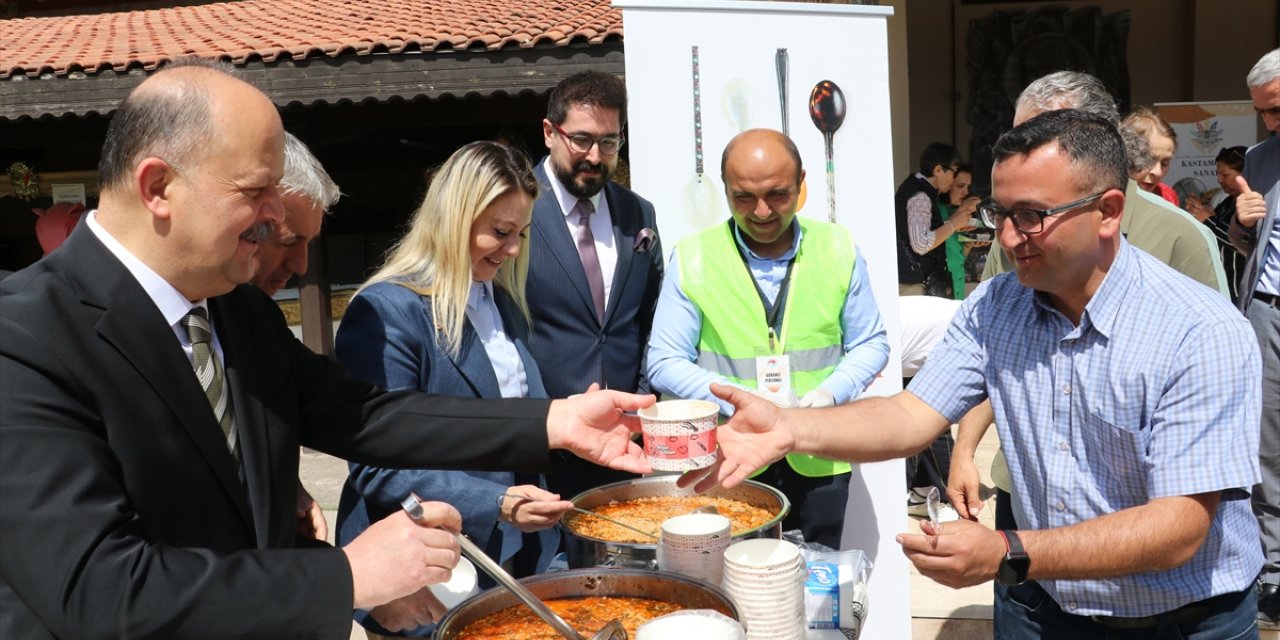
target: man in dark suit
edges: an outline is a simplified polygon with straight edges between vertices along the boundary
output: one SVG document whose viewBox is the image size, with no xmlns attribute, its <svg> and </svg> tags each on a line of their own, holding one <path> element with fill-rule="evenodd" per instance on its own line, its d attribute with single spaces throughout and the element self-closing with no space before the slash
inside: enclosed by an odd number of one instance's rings
<svg viewBox="0 0 1280 640">
<path fill-rule="evenodd" d="M 1262 544 L 1266 557 L 1258 583 L 1258 621 L 1274 625 L 1280 622 L 1280 219 L 1280 135 L 1274 136 L 1248 149 L 1242 175 L 1236 178 L 1243 190 L 1236 200 L 1236 215 L 1229 230 L 1231 242 L 1247 259 L 1240 281 L 1238 306 L 1250 320 L 1258 339 L 1263 359 L 1263 404 L 1261 423 L 1261 456 L 1262 480 L 1253 490 L 1253 503 L 1261 531 Z M 1280 134 L 1280 49 L 1275 49 L 1261 57 L 1247 76 L 1247 83 L 1254 106 L 1268 131 Z"/>
<path fill-rule="evenodd" d="M 250 285 L 257 246 L 283 217 L 277 186 L 283 172 L 283 130 L 273 105 L 264 95 L 216 65 L 177 65 L 146 80 L 121 104 L 109 127 L 100 167 L 101 203 L 58 251 L 0 284 L 0 426 L 0 638 L 347 638 L 352 611 L 409 596 L 418 603 L 414 624 L 439 616 L 442 609 L 423 586 L 447 579 L 459 555 L 451 533 L 461 527 L 455 508 L 427 502 L 417 523 L 401 512 L 380 521 L 343 549 L 292 549 L 299 445 L 381 466 L 533 470 L 549 465 L 548 448 L 563 448 L 630 471 L 645 471 L 642 453 L 627 436 L 637 426 L 619 416 L 652 400 L 609 391 L 566 401 L 452 399 L 407 392 L 390 394 L 362 382 L 292 338 L 273 303 Z"/>
<path fill-rule="evenodd" d="M 530 349 L 541 369 L 549 397 L 560 398 L 584 392 L 593 382 L 603 388 L 631 392 L 649 392 L 642 364 L 662 275 L 663 260 L 652 204 L 609 179 L 617 166 L 626 118 L 626 87 L 621 80 L 604 72 L 586 71 L 568 77 L 551 92 L 542 131 L 549 154 L 534 170 L 543 189 L 534 207 L 527 292 L 532 319 Z M 633 476 L 601 468 L 570 456 L 557 461 L 555 472 L 547 476 L 549 489 L 569 499 L 586 489 Z"/>
</svg>

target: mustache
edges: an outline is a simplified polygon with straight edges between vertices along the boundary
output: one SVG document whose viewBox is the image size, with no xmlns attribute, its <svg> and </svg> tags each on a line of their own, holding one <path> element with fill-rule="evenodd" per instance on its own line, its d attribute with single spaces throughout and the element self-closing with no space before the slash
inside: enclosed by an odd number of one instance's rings
<svg viewBox="0 0 1280 640">
<path fill-rule="evenodd" d="M 607 167 L 602 163 L 594 163 L 584 160 L 577 163 L 572 167 L 575 172 L 582 171 L 589 171 L 601 173 L 607 173 Z"/>
<path fill-rule="evenodd" d="M 273 225 L 269 222 L 264 222 L 254 225 L 241 234 L 241 238 L 247 241 L 256 243 L 266 240 L 271 236 L 273 229 Z"/>
</svg>

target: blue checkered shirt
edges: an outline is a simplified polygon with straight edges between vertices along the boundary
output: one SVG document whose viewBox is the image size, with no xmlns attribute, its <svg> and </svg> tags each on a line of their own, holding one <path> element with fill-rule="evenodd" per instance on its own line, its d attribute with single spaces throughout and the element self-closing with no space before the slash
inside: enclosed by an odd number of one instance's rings
<svg viewBox="0 0 1280 640">
<path fill-rule="evenodd" d="M 1259 531 L 1250 507 L 1249 490 L 1261 477 L 1258 467 L 1261 367 L 1257 341 L 1246 319 L 1217 292 L 1191 280 L 1124 242 L 1111 268 L 1085 310 L 1078 328 L 1009 272 L 987 281 L 966 299 L 941 342 L 908 389 L 953 422 L 985 397 L 990 397 L 1013 483 L 1014 511 L 1021 528 L 1035 530 L 1067 526 L 1164 497 L 1224 491 L 1204 544 L 1187 563 L 1171 570 L 1104 579 L 1039 581 L 1064 611 L 1080 615 L 1149 616 L 1215 595 L 1240 591 L 1251 585 L 1262 565 Z"/>
</svg>

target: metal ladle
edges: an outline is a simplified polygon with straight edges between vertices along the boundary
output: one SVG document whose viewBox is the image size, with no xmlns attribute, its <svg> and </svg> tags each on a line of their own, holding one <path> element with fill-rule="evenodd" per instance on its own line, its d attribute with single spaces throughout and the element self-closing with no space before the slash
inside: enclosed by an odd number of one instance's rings
<svg viewBox="0 0 1280 640">
<path fill-rule="evenodd" d="M 545 622 L 561 635 L 570 640 L 587 640 L 513 577 L 472 542 L 460 533 L 454 533 L 454 537 L 458 541 L 462 554 L 469 559 L 497 582 L 506 588 Z M 590 640 L 627 640 L 627 633 L 618 620 L 614 619 L 592 636 Z M 423 513 L 420 498 L 412 491 L 401 503 L 403 510 L 415 521 L 421 520 Z"/>
</svg>

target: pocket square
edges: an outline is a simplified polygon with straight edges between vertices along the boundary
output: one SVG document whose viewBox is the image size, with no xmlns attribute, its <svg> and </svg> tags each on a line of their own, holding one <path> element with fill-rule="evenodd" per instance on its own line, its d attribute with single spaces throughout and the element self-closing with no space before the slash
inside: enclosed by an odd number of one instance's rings
<svg viewBox="0 0 1280 640">
<path fill-rule="evenodd" d="M 635 239 L 634 248 L 635 252 L 640 253 L 645 253 L 652 249 L 657 239 L 657 233 L 651 228 L 643 228 L 638 233 Z"/>
</svg>

